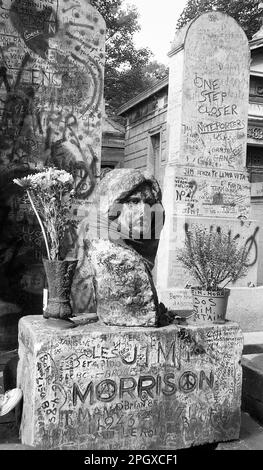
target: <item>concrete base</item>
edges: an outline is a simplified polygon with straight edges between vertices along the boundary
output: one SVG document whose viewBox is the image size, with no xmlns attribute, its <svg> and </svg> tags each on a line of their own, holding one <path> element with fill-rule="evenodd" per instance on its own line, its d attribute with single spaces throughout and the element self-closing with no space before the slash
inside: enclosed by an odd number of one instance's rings
<svg viewBox="0 0 263 470">
<path fill-rule="evenodd" d="M 22 444 L 48 449 L 161 449 L 179 449 L 208 443 L 232 440 L 239 438 L 242 373 L 240 362 L 243 344 L 242 332 L 235 323 L 197 327 L 172 325 L 160 328 L 114 328 L 96 323 L 75 328 L 66 328 L 58 322 L 46 320 L 37 316 L 29 316 L 21 319 L 19 325 L 19 349 L 18 386 L 22 388 L 24 396 L 23 414 L 20 432 Z"/>
<path fill-rule="evenodd" d="M 259 423 L 263 424 L 263 354 L 262 353 L 258 354 L 250 354 L 243 356 L 242 360 L 243 372 L 242 404 L 242 409 L 247 412 L 251 414 Z"/>
<path fill-rule="evenodd" d="M 216 450 L 249 450 L 247 451 L 263 450 L 263 428 L 255 421 L 251 418 L 249 414 L 243 412 L 241 419 L 241 426 L 240 437 L 238 441 L 229 442 L 221 443 L 217 446 Z"/>
<path fill-rule="evenodd" d="M 244 333 L 244 342 L 243 355 L 245 355 L 263 353 L 263 331 L 260 331 L 256 332 L 248 332 Z"/>
<path fill-rule="evenodd" d="M 227 313 L 227 318 L 232 321 L 238 322 L 241 328 L 244 332 L 255 331 L 263 331 L 263 323 L 262 319 L 263 311 L 263 286 L 258 286 L 256 287 L 232 287 L 228 302 Z"/>
</svg>

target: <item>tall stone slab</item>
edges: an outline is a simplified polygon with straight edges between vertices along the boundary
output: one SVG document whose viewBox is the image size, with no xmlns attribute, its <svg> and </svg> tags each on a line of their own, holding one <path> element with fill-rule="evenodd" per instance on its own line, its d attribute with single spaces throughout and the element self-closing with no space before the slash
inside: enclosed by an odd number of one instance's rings
<svg viewBox="0 0 263 470">
<path fill-rule="evenodd" d="M 81 196 L 87 195 L 93 181 L 87 169 L 93 169 L 93 180 L 99 171 L 101 139 L 101 118 L 103 94 L 105 23 L 100 14 L 90 5 L 88 0 L 75 1 L 55 0 L 4 0 L 1 4 L 0 11 L 2 20 L 0 34 L 1 56 L 1 135 L 1 164 L 11 165 L 14 170 L 17 164 L 26 168 L 51 163 L 66 167 L 74 172 Z"/>
<path fill-rule="evenodd" d="M 75 449 L 174 450 L 208 443 L 239 439 L 242 377 L 241 360 L 243 341 L 242 334 L 237 324 L 209 325 L 204 327 L 190 326 L 186 328 L 174 325 L 161 328 L 116 328 L 97 323 L 71 329 L 64 327 L 61 322 L 47 321 L 37 316 L 28 316 L 19 321 L 19 350 L 18 385 L 23 391 L 23 413 L 20 431 L 22 443 L 44 449 Z"/>
<path fill-rule="evenodd" d="M 202 15 L 178 32 L 174 41 L 170 58 L 168 113 L 168 161 L 165 169 L 163 203 L 166 211 L 166 222 L 162 235 L 158 255 L 157 282 L 160 298 L 171 308 L 191 308 L 191 297 L 184 287 L 195 282 L 177 261 L 176 255 L 178 250 L 184 244 L 184 222 L 205 226 L 214 225 L 231 230 L 232 234 L 240 233 L 240 239 L 251 251 L 250 268 L 246 278 L 238 281 L 237 285 L 247 286 L 249 282 L 257 284 L 257 261 L 256 238 L 258 230 L 250 218 L 250 185 L 246 169 L 246 155 L 249 85 L 249 73 L 250 55 L 248 41 L 244 32 L 234 19 L 221 12 L 210 12 Z"/>
<path fill-rule="evenodd" d="M 0 4 L 0 194 L 0 219 L 1 232 L 0 247 L 1 257 L 4 261 L 0 273 L 0 286 L 5 278 L 5 287 L 0 294 L 0 298 L 16 302 L 29 313 L 31 308 L 35 311 L 42 307 L 41 297 L 44 279 L 42 267 L 42 236 L 34 216 L 29 217 L 27 209 L 22 200 L 22 193 L 12 182 L 13 178 L 27 175 L 30 171 L 51 165 L 70 171 L 74 177 L 78 201 L 75 212 L 81 214 L 82 206 L 86 207 L 87 198 L 91 195 L 99 175 L 101 147 L 101 125 L 103 101 L 105 49 L 105 21 L 88 0 L 3 0 Z"/>
</svg>

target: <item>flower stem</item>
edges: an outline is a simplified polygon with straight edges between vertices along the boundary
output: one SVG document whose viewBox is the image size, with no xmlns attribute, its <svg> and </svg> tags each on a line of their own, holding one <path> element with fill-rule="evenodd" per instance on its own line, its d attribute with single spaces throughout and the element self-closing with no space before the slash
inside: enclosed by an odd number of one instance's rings
<svg viewBox="0 0 263 470">
<path fill-rule="evenodd" d="M 50 252 L 49 250 L 47 238 L 43 224 L 41 219 L 38 213 L 31 196 L 29 190 L 27 190 L 27 193 L 28 197 L 33 209 L 39 223 L 42 231 L 46 247 L 48 258 L 50 261 L 51 259 Z"/>
</svg>

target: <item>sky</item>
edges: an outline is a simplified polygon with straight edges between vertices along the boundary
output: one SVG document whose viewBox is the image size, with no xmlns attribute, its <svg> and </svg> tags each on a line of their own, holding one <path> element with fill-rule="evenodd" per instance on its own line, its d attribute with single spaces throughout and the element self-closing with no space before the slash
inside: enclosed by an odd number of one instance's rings
<svg viewBox="0 0 263 470">
<path fill-rule="evenodd" d="M 177 21 L 187 2 L 187 0 L 124 0 L 124 4 L 129 5 L 135 5 L 140 15 L 139 19 L 139 23 L 141 26 L 141 31 L 134 36 L 136 46 L 141 47 L 149 47 L 154 54 L 156 60 L 167 65 L 168 61 L 167 53 L 169 52 L 171 43 L 174 37 Z"/>
</svg>

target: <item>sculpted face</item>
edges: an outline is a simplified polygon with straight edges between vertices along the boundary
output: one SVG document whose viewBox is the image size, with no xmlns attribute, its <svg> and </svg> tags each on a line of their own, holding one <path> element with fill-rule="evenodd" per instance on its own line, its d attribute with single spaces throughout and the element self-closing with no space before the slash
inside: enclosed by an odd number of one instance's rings
<svg viewBox="0 0 263 470">
<path fill-rule="evenodd" d="M 155 326 L 157 321 L 158 299 L 150 271 L 154 266 L 160 235 L 164 221 L 164 211 L 161 201 L 161 192 L 158 182 L 148 173 L 133 169 L 116 169 L 105 174 L 98 185 L 95 199 L 97 206 L 89 213 L 88 220 L 83 222 L 83 240 L 80 238 L 80 253 L 78 257 L 81 261 L 77 272 L 74 290 L 76 308 L 79 302 L 82 313 L 86 311 L 94 312 L 96 308 L 102 321 L 107 324 L 129 326 Z M 93 304 L 88 300 L 91 299 L 90 292 L 92 293 Z M 81 291 L 85 301 L 80 300 Z M 85 300 L 90 306 L 86 307 Z M 90 271 L 90 278 L 86 277 Z"/>
<path fill-rule="evenodd" d="M 119 229 L 121 233 L 126 234 L 129 239 L 142 239 L 148 240 L 152 238 L 151 230 L 152 218 L 152 214 L 155 210 L 155 206 L 157 202 L 150 185 L 145 185 L 145 186 L 134 191 L 122 204 L 122 209 L 119 218 Z"/>
<path fill-rule="evenodd" d="M 159 241 L 161 231 L 163 227 L 164 219 L 164 210 L 162 204 L 155 196 L 150 184 L 144 184 L 135 190 L 121 202 L 121 210 L 118 219 L 118 230 L 120 233 L 122 238 L 126 244 L 134 249 L 149 262 L 151 268 L 153 267 L 155 258 L 157 252 Z"/>
<path fill-rule="evenodd" d="M 164 210 L 161 201 L 161 191 L 158 183 L 154 177 L 146 172 L 142 172 L 134 169 L 117 169 L 109 172 L 103 177 L 98 187 L 99 217 L 101 226 L 104 231 L 104 236 L 100 230 L 99 238 L 109 238 L 113 243 L 131 247 L 139 253 L 149 264 L 151 268 L 153 267 L 159 241 L 160 235 L 164 222 Z"/>
</svg>

